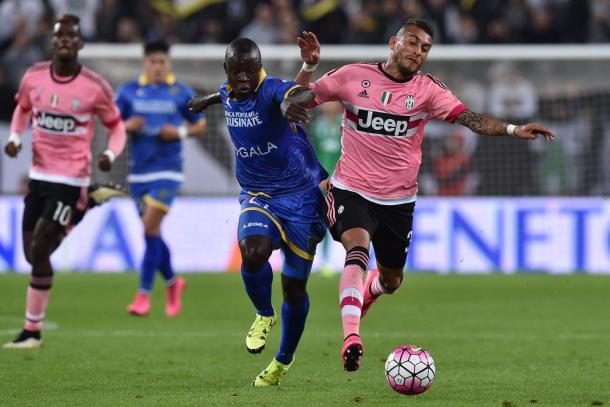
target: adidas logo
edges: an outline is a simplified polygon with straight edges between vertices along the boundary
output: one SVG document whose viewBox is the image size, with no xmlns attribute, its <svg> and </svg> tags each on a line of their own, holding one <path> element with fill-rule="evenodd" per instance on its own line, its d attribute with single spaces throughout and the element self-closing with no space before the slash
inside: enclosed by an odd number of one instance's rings
<svg viewBox="0 0 610 407">
<path fill-rule="evenodd" d="M 361 97 L 368 98 L 368 94 L 365 88 L 364 90 L 363 90 L 356 95 L 359 97 Z"/>
</svg>

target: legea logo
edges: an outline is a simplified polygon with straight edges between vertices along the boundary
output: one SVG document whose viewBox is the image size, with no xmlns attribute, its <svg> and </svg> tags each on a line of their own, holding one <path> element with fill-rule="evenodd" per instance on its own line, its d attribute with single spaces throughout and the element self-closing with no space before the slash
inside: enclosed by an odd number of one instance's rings
<svg viewBox="0 0 610 407">
<path fill-rule="evenodd" d="M 358 116 L 357 129 L 365 132 L 385 135 L 390 136 L 406 136 L 409 122 L 409 117 L 407 117 L 360 109 L 358 112 Z"/>
<path fill-rule="evenodd" d="M 76 128 L 76 121 L 74 117 L 68 116 L 58 115 L 45 112 L 40 112 L 40 113 L 37 119 L 37 125 L 39 128 L 49 130 L 54 132 L 69 133 L 73 132 Z"/>
</svg>

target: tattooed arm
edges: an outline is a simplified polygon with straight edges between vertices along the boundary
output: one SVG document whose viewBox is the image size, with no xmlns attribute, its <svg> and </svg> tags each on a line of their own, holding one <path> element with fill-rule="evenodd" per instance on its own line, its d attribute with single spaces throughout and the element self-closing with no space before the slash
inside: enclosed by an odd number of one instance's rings
<svg viewBox="0 0 610 407">
<path fill-rule="evenodd" d="M 509 135 L 510 124 L 487 115 L 466 110 L 457 117 L 456 122 L 463 125 L 476 133 L 493 136 L 502 136 Z M 547 140 L 553 140 L 555 136 L 551 131 L 540 125 L 535 123 L 531 123 L 514 127 L 511 134 L 517 137 L 530 140 L 536 139 L 539 134 L 543 136 Z"/>
</svg>

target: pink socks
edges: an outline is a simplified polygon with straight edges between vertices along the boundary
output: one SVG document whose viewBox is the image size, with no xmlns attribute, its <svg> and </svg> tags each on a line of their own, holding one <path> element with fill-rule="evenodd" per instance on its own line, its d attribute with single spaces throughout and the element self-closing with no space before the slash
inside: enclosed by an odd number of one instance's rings
<svg viewBox="0 0 610 407">
<path fill-rule="evenodd" d="M 40 331 L 42 327 L 42 323 L 44 319 L 46 309 L 48 304 L 50 293 L 50 289 L 39 289 L 28 286 L 27 295 L 25 327 L 24 328 L 29 331 Z"/>
<path fill-rule="evenodd" d="M 360 320 L 363 302 L 363 285 L 362 276 L 368 265 L 369 260 L 368 249 L 357 246 L 347 252 L 345 266 L 340 281 L 339 296 L 344 338 L 353 334 L 359 335 Z"/>
</svg>

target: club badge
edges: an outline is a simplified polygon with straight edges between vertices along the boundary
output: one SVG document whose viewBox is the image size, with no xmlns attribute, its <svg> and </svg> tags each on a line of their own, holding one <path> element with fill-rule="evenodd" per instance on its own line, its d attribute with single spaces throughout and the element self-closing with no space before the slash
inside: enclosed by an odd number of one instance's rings
<svg viewBox="0 0 610 407">
<path fill-rule="evenodd" d="M 72 100 L 71 105 L 72 111 L 78 111 L 79 108 L 81 104 L 78 98 L 74 97 Z"/>
<path fill-rule="evenodd" d="M 412 110 L 415 104 L 415 100 L 414 96 L 410 95 L 409 94 L 406 98 L 405 102 L 405 106 L 407 110 Z"/>
</svg>

